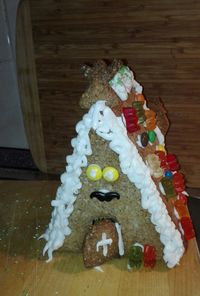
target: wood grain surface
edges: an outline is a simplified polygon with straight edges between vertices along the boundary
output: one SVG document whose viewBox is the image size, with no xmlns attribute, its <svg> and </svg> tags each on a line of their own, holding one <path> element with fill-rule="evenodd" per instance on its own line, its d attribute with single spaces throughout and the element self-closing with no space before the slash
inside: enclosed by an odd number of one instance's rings
<svg viewBox="0 0 200 296">
<path fill-rule="evenodd" d="M 171 123 L 167 138 L 168 151 L 177 154 L 188 182 L 188 186 L 199 187 L 200 169 L 200 139 L 199 135 L 200 123 L 200 2 L 195 0 L 170 0 L 166 1 L 152 0 L 134 1 L 130 0 L 116 1 L 79 0 L 75 1 L 55 0 L 30 0 L 30 6 L 38 87 L 41 113 L 42 131 L 44 139 L 45 154 L 48 172 L 59 173 L 65 168 L 65 155 L 71 152 L 70 140 L 75 134 L 75 125 L 84 112 L 78 106 L 79 98 L 86 88 L 87 84 L 80 72 L 80 66 L 86 63 L 92 64 L 99 59 L 111 60 L 117 58 L 125 60 L 136 74 L 136 78 L 144 87 L 144 92 L 147 98 L 156 98 L 161 97 L 166 106 Z M 34 145 L 41 144 L 35 141 Z"/>
<path fill-rule="evenodd" d="M 50 200 L 54 197 L 58 182 L 54 181 L 0 181 L 0 190 L 1 194 L 0 205 L 0 295 L 5 296 L 53 296 L 58 295 L 62 296 L 66 295 L 81 296 L 85 295 L 110 296 L 108 295 L 129 296 L 135 295 L 146 296 L 198 296 L 200 289 L 200 263 L 197 251 L 195 238 L 189 242 L 189 247 L 179 266 L 169 271 L 141 271 L 129 272 L 126 267 L 127 262 L 126 259 L 120 259 L 114 260 L 102 266 L 103 272 L 99 272 L 94 269 L 85 269 L 83 266 L 82 256 L 77 254 L 67 254 L 55 252 L 53 261 L 47 264 L 41 254 L 44 246 L 44 241 L 37 239 L 45 230 L 50 218 L 51 209 L 50 204 Z"/>
</svg>

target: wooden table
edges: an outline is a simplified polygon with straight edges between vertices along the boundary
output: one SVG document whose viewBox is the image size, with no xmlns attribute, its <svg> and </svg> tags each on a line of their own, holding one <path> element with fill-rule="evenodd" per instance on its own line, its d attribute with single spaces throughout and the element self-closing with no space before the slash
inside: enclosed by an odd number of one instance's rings
<svg viewBox="0 0 200 296">
<path fill-rule="evenodd" d="M 0 296 L 35 296 L 68 295 L 72 296 L 93 295 L 98 295 L 102 296 L 111 295 L 129 295 L 190 296 L 196 296 L 200 295 L 200 267 L 198 254 L 195 240 L 190 241 L 188 250 L 181 262 L 180 266 L 168 271 L 149 271 L 128 272 L 126 268 L 126 259 L 115 260 L 102 266 L 103 272 L 99 272 L 94 269 L 84 269 L 81 255 L 56 253 L 54 259 L 51 263 L 47 264 L 41 254 L 45 242 L 36 240 L 43 232 L 49 220 L 51 211 L 50 201 L 54 196 L 58 182 L 54 181 L 0 181 L 0 265 Z"/>
</svg>

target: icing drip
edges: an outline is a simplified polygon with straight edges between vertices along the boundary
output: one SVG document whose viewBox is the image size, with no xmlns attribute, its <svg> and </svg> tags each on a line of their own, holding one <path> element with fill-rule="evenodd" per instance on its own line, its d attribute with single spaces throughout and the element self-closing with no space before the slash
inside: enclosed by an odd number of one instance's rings
<svg viewBox="0 0 200 296">
<path fill-rule="evenodd" d="M 109 147 L 118 154 L 121 170 L 136 187 L 141 190 L 141 206 L 151 214 L 151 221 L 155 226 L 156 231 L 160 234 L 160 239 L 164 246 L 164 259 L 168 267 L 173 267 L 178 263 L 184 252 L 184 248 L 180 232 L 176 229 L 174 224 L 171 219 L 156 187 L 151 177 L 149 168 L 145 164 L 138 152 L 137 148 L 128 137 L 126 129 L 120 117 L 116 117 L 110 108 L 106 106 L 104 101 L 97 101 L 90 109 L 80 122 L 76 125 L 77 137 L 72 139 L 71 143 L 74 150 L 73 154 L 66 158 L 67 161 L 66 172 L 61 175 L 61 186 L 57 189 L 56 198 L 52 203 L 53 208 L 52 217 L 48 228 L 42 236 L 47 242 L 43 251 L 43 255 L 48 251 L 49 261 L 52 259 L 52 252 L 62 246 L 64 242 L 65 236 L 70 235 L 71 230 L 68 224 L 68 219 L 74 209 L 73 205 L 82 186 L 80 180 L 81 168 L 87 166 L 87 156 L 92 154 L 89 136 L 89 132 L 92 127 L 96 133 L 104 139 L 109 141 Z"/>
<path fill-rule="evenodd" d="M 124 255 L 124 246 L 121 230 L 121 225 L 120 227 L 119 223 L 115 223 L 115 225 L 118 235 L 118 243 L 119 255 L 122 256 Z"/>
<path fill-rule="evenodd" d="M 97 241 L 96 247 L 96 251 L 99 252 L 99 247 L 103 247 L 103 253 L 104 257 L 106 257 L 108 252 L 108 245 L 111 245 L 113 241 L 111 240 L 113 239 L 107 239 L 106 234 L 107 233 L 102 233 L 102 240 L 98 242 Z"/>
</svg>

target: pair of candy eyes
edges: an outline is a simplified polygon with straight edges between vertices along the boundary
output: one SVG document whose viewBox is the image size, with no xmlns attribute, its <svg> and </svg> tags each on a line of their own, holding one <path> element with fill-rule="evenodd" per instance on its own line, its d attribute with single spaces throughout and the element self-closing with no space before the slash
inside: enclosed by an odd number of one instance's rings
<svg viewBox="0 0 200 296">
<path fill-rule="evenodd" d="M 99 165 L 94 164 L 92 164 L 88 166 L 86 172 L 87 177 L 89 180 L 96 181 L 102 178 L 103 177 L 106 181 L 110 182 L 114 182 L 115 181 L 119 178 L 119 174 L 117 170 L 113 167 L 106 167 L 102 170 Z"/>
</svg>

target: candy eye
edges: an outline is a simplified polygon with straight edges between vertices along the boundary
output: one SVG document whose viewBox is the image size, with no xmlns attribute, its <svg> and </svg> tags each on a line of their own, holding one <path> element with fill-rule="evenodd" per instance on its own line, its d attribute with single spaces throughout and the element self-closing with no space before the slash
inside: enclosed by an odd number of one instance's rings
<svg viewBox="0 0 200 296">
<path fill-rule="evenodd" d="M 119 174 L 117 170 L 118 169 L 116 169 L 113 167 L 105 167 L 103 170 L 103 177 L 106 181 L 110 182 L 114 182 L 115 181 L 119 178 Z"/>
<path fill-rule="evenodd" d="M 94 164 L 90 164 L 92 165 L 89 165 L 86 171 L 87 178 L 90 180 L 95 181 L 96 181 L 102 178 L 102 171 L 100 167 L 100 166 Z"/>
</svg>

